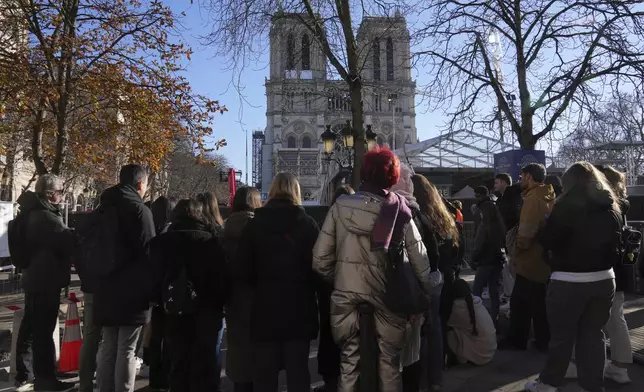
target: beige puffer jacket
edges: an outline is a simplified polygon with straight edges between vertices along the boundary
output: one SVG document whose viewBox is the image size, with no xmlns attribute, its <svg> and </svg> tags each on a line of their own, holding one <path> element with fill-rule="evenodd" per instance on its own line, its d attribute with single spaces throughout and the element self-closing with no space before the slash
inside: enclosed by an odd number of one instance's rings
<svg viewBox="0 0 644 392">
<path fill-rule="evenodd" d="M 331 325 L 334 338 L 342 349 L 341 374 L 339 390 L 348 392 L 356 390 L 359 368 L 358 304 L 367 302 L 375 307 L 376 334 L 379 338 L 380 366 L 381 371 L 379 385 L 382 392 L 401 392 L 402 385 L 399 368 L 400 364 L 400 353 L 405 343 L 406 331 L 409 327 L 407 319 L 393 313 L 387 309 L 383 302 L 385 287 L 384 265 L 387 261 L 386 253 L 381 250 L 371 251 L 371 233 L 379 213 L 382 198 L 368 193 L 359 193 L 355 195 L 341 197 L 329 211 L 313 251 L 313 269 L 325 279 L 335 285 L 331 300 Z M 408 261 L 428 293 L 430 285 L 429 276 L 430 269 L 426 251 L 419 232 L 412 221 L 405 230 L 405 239 Z"/>
</svg>

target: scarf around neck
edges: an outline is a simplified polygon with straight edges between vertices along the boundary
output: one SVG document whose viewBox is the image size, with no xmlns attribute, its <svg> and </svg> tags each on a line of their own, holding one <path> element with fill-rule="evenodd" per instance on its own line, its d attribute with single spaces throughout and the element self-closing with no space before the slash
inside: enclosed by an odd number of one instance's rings
<svg viewBox="0 0 644 392">
<path fill-rule="evenodd" d="M 374 194 L 383 198 L 381 204 L 380 211 L 373 228 L 371 235 L 371 246 L 372 250 L 382 249 L 387 250 L 391 244 L 395 245 L 399 245 L 403 242 L 405 226 L 412 220 L 412 213 L 405 198 L 393 192 L 373 187 L 363 183 L 359 189 L 360 192 L 365 192 Z"/>
</svg>

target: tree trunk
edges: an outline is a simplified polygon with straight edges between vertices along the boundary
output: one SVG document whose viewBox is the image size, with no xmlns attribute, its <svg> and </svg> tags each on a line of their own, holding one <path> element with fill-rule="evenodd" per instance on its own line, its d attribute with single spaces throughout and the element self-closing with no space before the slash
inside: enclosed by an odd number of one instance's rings
<svg viewBox="0 0 644 392">
<path fill-rule="evenodd" d="M 44 161 L 42 148 L 43 128 L 43 122 L 45 114 L 44 108 L 45 104 L 45 99 L 41 97 L 32 130 L 32 139 L 31 143 L 32 147 L 32 155 L 37 174 L 42 175 L 47 174 L 48 170 Z"/>
<path fill-rule="evenodd" d="M 354 139 L 355 155 L 351 181 L 352 187 L 357 190 L 360 185 L 360 172 L 361 170 L 363 157 L 366 152 L 366 146 L 364 124 L 362 93 L 362 84 L 360 78 L 356 78 L 354 82 L 350 84 L 351 101 L 352 111 L 352 120 L 354 132 Z"/>
</svg>

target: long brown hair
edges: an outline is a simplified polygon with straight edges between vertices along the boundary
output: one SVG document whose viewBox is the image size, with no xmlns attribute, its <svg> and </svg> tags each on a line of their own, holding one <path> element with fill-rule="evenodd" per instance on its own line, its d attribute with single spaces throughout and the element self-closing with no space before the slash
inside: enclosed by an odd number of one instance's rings
<svg viewBox="0 0 644 392">
<path fill-rule="evenodd" d="M 215 225 L 223 226 L 223 220 L 220 214 L 217 198 L 213 192 L 208 192 L 197 195 L 197 200 L 202 203 L 203 209 L 203 214 L 208 224 Z"/>
<path fill-rule="evenodd" d="M 458 245 L 459 241 L 459 235 L 454 216 L 448 210 L 443 199 L 437 189 L 428 179 L 421 175 L 417 174 L 412 176 L 412 180 L 414 187 L 414 195 L 422 213 L 427 216 L 433 229 L 441 238 L 445 239 L 452 238 L 454 245 Z"/>
</svg>

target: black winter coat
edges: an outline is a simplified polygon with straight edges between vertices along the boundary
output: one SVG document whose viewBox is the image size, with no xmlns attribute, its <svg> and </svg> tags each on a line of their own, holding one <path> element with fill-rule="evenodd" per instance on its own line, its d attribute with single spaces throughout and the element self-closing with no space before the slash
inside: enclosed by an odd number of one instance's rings
<svg viewBox="0 0 644 392">
<path fill-rule="evenodd" d="M 235 274 L 249 284 L 254 292 L 254 302 L 251 315 L 252 325 L 251 336 L 256 341 L 283 341 L 312 340 L 316 338 L 318 333 L 318 312 L 316 298 L 316 277 L 312 269 L 312 251 L 319 233 L 319 228 L 316 222 L 306 214 L 303 208 L 281 200 L 270 200 L 265 207 L 256 210 L 254 219 L 250 220 L 243 231 L 239 246 L 238 260 L 232 267 L 238 270 Z"/>
<path fill-rule="evenodd" d="M 484 221 L 482 221 L 476 232 L 472 254 L 472 260 L 470 264 L 475 269 L 480 266 L 495 267 L 502 267 L 506 260 L 506 256 L 504 248 L 504 233 L 493 233 L 489 224 Z M 504 229 L 498 229 L 502 231 Z"/>
<path fill-rule="evenodd" d="M 430 271 L 437 271 L 439 267 L 440 254 L 439 251 L 439 243 L 428 219 L 418 208 L 411 208 L 413 220 L 417 227 L 421 235 L 423 243 L 426 249 L 430 264 Z"/>
<path fill-rule="evenodd" d="M 506 188 L 504 194 L 499 197 L 496 202 L 497 207 L 503 219 L 507 231 L 515 227 L 519 223 L 522 200 L 522 192 L 520 184 L 518 183 Z"/>
<path fill-rule="evenodd" d="M 62 216 L 59 208 L 53 205 L 33 192 L 28 191 L 22 194 L 17 201 L 20 206 L 20 214 L 27 213 L 25 244 L 30 248 L 29 267 L 23 271 L 21 283 L 25 292 L 55 292 L 68 285 L 70 281 L 70 275 L 71 259 L 74 247 L 74 237 L 73 230 L 69 229 L 63 222 Z"/>
<path fill-rule="evenodd" d="M 551 255 L 549 264 L 553 272 L 557 271 L 582 273 L 607 270 L 619 264 L 619 253 L 623 223 L 621 213 L 613 208 L 614 200 L 609 192 L 597 189 L 594 183 L 576 186 L 565 193 L 557 200 L 545 225 L 538 233 L 538 239 L 546 251 L 550 251 Z"/>
<path fill-rule="evenodd" d="M 94 294 L 95 307 L 94 316 L 95 323 L 100 326 L 133 326 L 145 324 L 149 307 L 153 296 L 154 280 L 150 273 L 152 269 L 148 253 L 149 242 L 155 235 L 154 223 L 151 211 L 143 202 L 134 187 L 118 185 L 108 189 L 102 194 L 100 208 L 116 208 L 118 214 L 120 250 L 123 256 L 115 270 L 99 284 Z"/>
<path fill-rule="evenodd" d="M 185 266 L 188 278 L 194 286 L 200 308 L 207 309 L 221 313 L 228 294 L 228 279 L 226 269 L 225 254 L 213 229 L 201 222 L 194 220 L 187 219 L 172 224 L 166 232 L 154 238 L 150 243 L 150 256 L 156 276 L 155 280 L 159 283 L 155 292 L 158 296 L 158 301 L 165 283 L 177 276 L 179 269 Z"/>
</svg>

